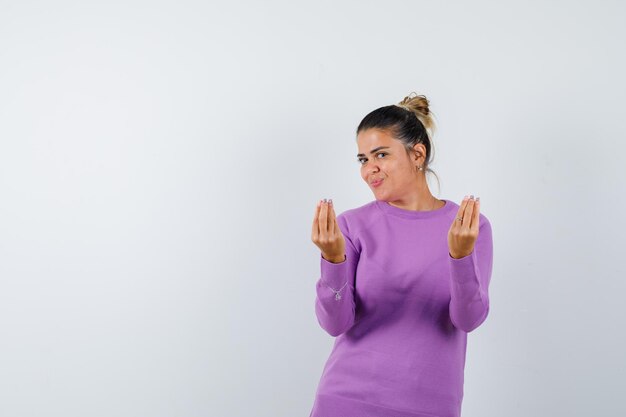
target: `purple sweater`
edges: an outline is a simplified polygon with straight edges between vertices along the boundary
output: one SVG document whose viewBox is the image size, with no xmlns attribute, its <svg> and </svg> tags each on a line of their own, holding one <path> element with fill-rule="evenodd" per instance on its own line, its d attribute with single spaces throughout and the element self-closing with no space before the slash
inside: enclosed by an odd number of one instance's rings
<svg viewBox="0 0 626 417">
<path fill-rule="evenodd" d="M 332 263 L 320 256 L 321 276 L 316 285 L 315 312 L 320 326 L 329 334 L 336 337 L 332 350 L 322 372 L 310 417 L 457 417 L 461 414 L 467 334 L 485 322 L 489 309 L 488 288 L 492 270 L 493 249 L 491 224 L 484 215 L 480 213 L 479 234 L 472 253 L 460 259 L 450 257 L 447 239 L 449 229 L 460 206 L 449 199 L 442 208 L 430 211 L 415 211 L 398 208 L 380 200 L 375 200 L 360 207 L 347 210 L 336 217 L 346 242 L 346 259 L 340 263 Z"/>
</svg>

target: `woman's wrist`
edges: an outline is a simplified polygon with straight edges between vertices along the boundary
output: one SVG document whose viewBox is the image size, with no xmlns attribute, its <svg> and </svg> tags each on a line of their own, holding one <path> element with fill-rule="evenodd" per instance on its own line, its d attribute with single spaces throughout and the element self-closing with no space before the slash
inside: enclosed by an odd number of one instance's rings
<svg viewBox="0 0 626 417">
<path fill-rule="evenodd" d="M 345 261 L 346 257 L 345 254 L 339 257 L 337 256 L 327 256 L 322 253 L 322 257 L 329 262 L 334 263 L 340 263 L 344 261 Z"/>
</svg>

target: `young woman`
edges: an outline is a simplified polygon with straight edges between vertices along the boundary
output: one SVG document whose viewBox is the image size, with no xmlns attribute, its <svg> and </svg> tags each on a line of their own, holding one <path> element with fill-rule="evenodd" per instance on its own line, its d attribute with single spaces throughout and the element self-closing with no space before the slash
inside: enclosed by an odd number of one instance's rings
<svg viewBox="0 0 626 417">
<path fill-rule="evenodd" d="M 375 200 L 336 216 L 331 201 L 324 199 L 317 204 L 312 229 L 312 240 L 320 249 L 321 275 L 316 284 L 315 314 L 322 328 L 336 339 L 321 376 L 310 417 L 459 417 L 461 413 L 467 334 L 482 324 L 489 313 L 489 288 L 493 255 L 491 222 L 480 212 L 480 199 L 467 195 L 459 204 L 446 199 L 437 199 L 430 193 L 425 174 L 430 170 L 433 122 L 427 97 L 408 95 L 400 103 L 375 109 L 363 119 L 357 129 L 358 158 L 361 176 L 373 192 Z"/>
</svg>

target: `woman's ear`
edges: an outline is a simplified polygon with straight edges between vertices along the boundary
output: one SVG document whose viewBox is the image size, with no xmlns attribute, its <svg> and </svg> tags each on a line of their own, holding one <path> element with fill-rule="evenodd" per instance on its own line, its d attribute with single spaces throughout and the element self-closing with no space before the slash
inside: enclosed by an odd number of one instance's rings
<svg viewBox="0 0 626 417">
<path fill-rule="evenodd" d="M 416 162 L 422 157 L 425 155 L 425 148 L 423 144 L 415 144 L 413 148 L 414 150 L 412 154 L 413 161 Z"/>
</svg>

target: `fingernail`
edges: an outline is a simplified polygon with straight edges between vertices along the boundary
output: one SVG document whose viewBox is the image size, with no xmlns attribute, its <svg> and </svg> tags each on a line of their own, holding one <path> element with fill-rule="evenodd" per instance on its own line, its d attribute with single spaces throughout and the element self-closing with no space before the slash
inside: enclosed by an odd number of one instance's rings
<svg viewBox="0 0 626 417">
<path fill-rule="evenodd" d="M 474 194 L 470 195 L 470 200 L 473 200 L 474 199 L 474 195 L 472 195 Z"/>
<path fill-rule="evenodd" d="M 329 204 L 333 205 L 332 204 L 332 199 L 329 199 Z"/>
<path fill-rule="evenodd" d="M 476 200 L 476 202 L 479 202 L 480 201 L 480 197 L 477 197 Z"/>
</svg>

